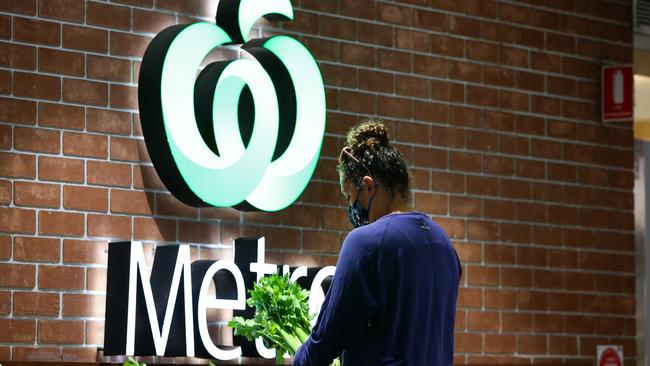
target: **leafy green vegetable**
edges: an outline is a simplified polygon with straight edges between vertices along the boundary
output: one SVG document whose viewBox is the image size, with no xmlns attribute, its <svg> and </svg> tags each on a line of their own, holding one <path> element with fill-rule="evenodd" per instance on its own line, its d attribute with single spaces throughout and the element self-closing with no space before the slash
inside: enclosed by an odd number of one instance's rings
<svg viewBox="0 0 650 366">
<path fill-rule="evenodd" d="M 123 364 L 123 366 L 147 366 L 146 363 L 140 363 L 136 361 L 133 357 L 129 356 L 127 360 Z"/>
<path fill-rule="evenodd" d="M 261 336 L 266 345 L 276 349 L 277 361 L 282 362 L 285 352 L 294 356 L 299 347 L 307 340 L 311 329 L 308 305 L 309 292 L 298 285 L 290 282 L 288 276 L 271 275 L 273 276 L 263 277 L 259 282 L 254 284 L 254 288 L 249 291 L 250 297 L 247 301 L 248 305 L 256 309 L 254 319 L 244 319 L 240 317 L 235 317 L 228 323 L 234 330 L 234 334 L 246 337 L 250 342 Z"/>
</svg>

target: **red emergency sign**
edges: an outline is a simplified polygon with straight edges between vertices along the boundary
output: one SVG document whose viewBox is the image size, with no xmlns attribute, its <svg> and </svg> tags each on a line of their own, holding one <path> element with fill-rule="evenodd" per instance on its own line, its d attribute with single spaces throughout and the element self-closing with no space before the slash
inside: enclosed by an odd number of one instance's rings
<svg viewBox="0 0 650 366">
<path fill-rule="evenodd" d="M 624 65 L 622 66 L 604 66 L 602 69 L 602 117 L 603 122 L 623 121 L 629 121 L 633 119 L 633 115 L 634 101 L 633 103 L 634 71 L 632 65 Z"/>
</svg>

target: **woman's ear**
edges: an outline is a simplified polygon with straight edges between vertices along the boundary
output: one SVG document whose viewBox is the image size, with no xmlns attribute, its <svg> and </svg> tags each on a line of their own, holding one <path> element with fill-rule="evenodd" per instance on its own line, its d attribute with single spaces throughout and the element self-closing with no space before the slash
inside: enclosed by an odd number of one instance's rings
<svg viewBox="0 0 650 366">
<path fill-rule="evenodd" d="M 371 193 L 376 187 L 375 182 L 373 178 L 369 176 L 364 176 L 363 181 L 362 179 L 362 184 L 364 184 L 368 193 Z"/>
</svg>

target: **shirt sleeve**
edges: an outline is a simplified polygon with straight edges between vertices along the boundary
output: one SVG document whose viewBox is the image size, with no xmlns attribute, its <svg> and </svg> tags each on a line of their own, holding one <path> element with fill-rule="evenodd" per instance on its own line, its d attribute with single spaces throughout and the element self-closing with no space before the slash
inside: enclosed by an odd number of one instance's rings
<svg viewBox="0 0 650 366">
<path fill-rule="evenodd" d="M 377 306 L 377 302 L 372 290 L 373 273 L 372 269 L 372 255 L 368 249 L 353 231 L 346 239 L 340 254 L 332 284 L 325 298 L 315 325 L 307 341 L 299 348 L 293 362 L 293 366 L 325 366 L 330 364 L 334 358 L 339 357 L 343 350 L 354 345 L 357 340 L 366 338 L 368 331 L 368 324 Z"/>
</svg>

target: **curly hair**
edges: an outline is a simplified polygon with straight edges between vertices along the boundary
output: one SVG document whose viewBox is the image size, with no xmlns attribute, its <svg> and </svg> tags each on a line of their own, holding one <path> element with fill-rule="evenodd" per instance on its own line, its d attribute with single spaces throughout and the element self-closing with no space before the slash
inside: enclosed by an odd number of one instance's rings
<svg viewBox="0 0 650 366">
<path fill-rule="evenodd" d="M 382 120 L 368 119 L 362 121 L 350 129 L 346 137 L 346 145 L 351 155 L 359 161 L 356 161 L 346 154 L 341 154 L 337 168 L 342 179 L 351 183 L 357 188 L 361 187 L 364 176 L 369 175 L 380 181 L 392 198 L 397 193 L 403 198 L 407 198 L 409 191 L 409 175 L 406 163 L 400 152 L 390 144 L 388 129 Z"/>
</svg>

